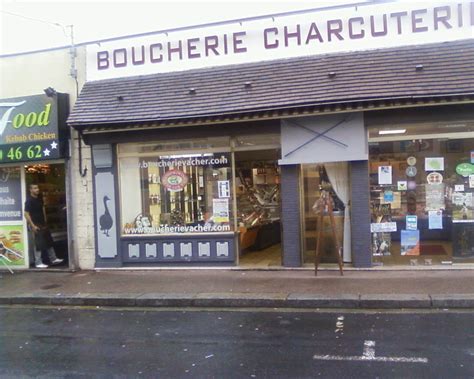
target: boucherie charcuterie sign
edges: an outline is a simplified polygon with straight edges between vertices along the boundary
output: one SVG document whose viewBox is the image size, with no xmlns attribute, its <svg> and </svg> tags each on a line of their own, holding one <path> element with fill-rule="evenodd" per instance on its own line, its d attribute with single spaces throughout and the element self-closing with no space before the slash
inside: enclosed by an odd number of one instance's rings
<svg viewBox="0 0 474 379">
<path fill-rule="evenodd" d="M 474 1 L 421 1 L 401 2 L 351 5 L 341 7 L 315 10 L 293 14 L 232 23 L 228 23 L 150 34 L 145 36 L 121 39 L 88 46 L 87 79 L 93 80 L 185 70 L 205 67 L 245 63 L 284 58 L 428 43 L 474 38 Z"/>
</svg>

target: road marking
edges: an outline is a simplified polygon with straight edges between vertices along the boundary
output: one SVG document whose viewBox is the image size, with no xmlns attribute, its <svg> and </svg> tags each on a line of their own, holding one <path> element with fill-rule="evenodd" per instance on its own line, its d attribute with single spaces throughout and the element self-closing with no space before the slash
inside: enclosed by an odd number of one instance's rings
<svg viewBox="0 0 474 379">
<path fill-rule="evenodd" d="M 364 340 L 364 345 L 363 356 L 368 359 L 376 358 L 375 357 L 375 341 L 366 340 L 365 342 Z"/>
<path fill-rule="evenodd" d="M 364 343 L 363 356 L 348 356 L 326 355 L 314 355 L 313 359 L 317 360 L 334 361 L 365 361 L 386 362 L 409 363 L 428 363 L 428 358 L 412 357 L 375 357 L 375 341 L 370 340 L 366 340 Z"/>
</svg>

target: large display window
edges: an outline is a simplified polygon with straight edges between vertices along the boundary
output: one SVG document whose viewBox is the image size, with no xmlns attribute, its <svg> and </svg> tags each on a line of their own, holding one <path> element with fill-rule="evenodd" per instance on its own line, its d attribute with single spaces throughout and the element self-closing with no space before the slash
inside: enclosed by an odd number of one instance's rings
<svg viewBox="0 0 474 379">
<path fill-rule="evenodd" d="M 128 235 L 221 232 L 234 231 L 232 204 L 233 193 L 232 186 L 232 169 L 229 139 L 213 138 L 198 140 L 182 141 L 175 143 L 149 144 L 123 144 L 118 147 L 120 182 L 120 191 L 122 235 Z"/>
<path fill-rule="evenodd" d="M 369 156 L 372 247 L 373 261 L 375 265 L 396 264 L 421 265 L 448 264 L 474 261 L 474 138 L 461 138 L 460 131 L 464 130 L 464 137 L 473 137 L 468 131 L 467 125 L 474 126 L 472 122 L 462 125 L 452 123 L 446 125 L 442 130 L 440 125 L 412 125 L 384 127 L 380 126 L 370 128 Z M 449 133 L 450 129 L 457 133 Z"/>
</svg>

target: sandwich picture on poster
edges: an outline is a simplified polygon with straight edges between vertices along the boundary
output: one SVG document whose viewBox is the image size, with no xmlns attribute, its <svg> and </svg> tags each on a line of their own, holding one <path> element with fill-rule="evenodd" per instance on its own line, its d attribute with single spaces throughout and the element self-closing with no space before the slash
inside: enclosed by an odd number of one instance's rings
<svg viewBox="0 0 474 379">
<path fill-rule="evenodd" d="M 419 230 L 401 230 L 401 256 L 416 256 L 420 255 L 420 235 Z"/>
</svg>

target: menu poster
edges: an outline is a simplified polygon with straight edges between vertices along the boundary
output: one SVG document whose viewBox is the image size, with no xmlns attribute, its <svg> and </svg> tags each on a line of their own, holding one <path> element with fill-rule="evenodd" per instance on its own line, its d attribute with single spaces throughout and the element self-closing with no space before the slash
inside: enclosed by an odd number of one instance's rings
<svg viewBox="0 0 474 379">
<path fill-rule="evenodd" d="M 439 184 L 427 184 L 425 187 L 425 191 L 426 211 L 435 210 L 445 209 L 444 191 L 445 187 L 444 183 Z"/>
<path fill-rule="evenodd" d="M 18 225 L 0 225 L 0 258 L 9 266 L 21 266 L 25 265 L 25 243 L 23 233 L 23 223 Z M 0 263 L 0 267 L 4 266 Z"/>
<path fill-rule="evenodd" d="M 0 212 L 0 222 L 12 222 L 23 221 L 22 203 L 21 196 L 21 178 L 20 169 L 17 167 L 13 167 L 9 168 L 0 168 L 0 208 L 2 212 Z"/>
<path fill-rule="evenodd" d="M 453 192 L 452 198 L 453 208 L 452 214 L 453 222 L 454 223 L 470 222 L 474 222 L 474 215 L 473 198 L 472 193 Z"/>
<path fill-rule="evenodd" d="M 406 218 L 406 229 L 409 230 L 416 230 L 418 229 L 417 224 L 417 216 L 415 215 L 407 215 Z"/>
<path fill-rule="evenodd" d="M 379 166 L 378 169 L 378 180 L 380 185 L 382 185 L 386 184 L 391 185 L 392 183 L 392 166 Z"/>
<path fill-rule="evenodd" d="M 429 229 L 443 229 L 442 216 L 443 212 L 440 210 L 436 211 L 429 211 L 428 213 L 429 219 L 428 217 L 429 225 Z"/>
<path fill-rule="evenodd" d="M 416 256 L 420 255 L 420 235 L 419 230 L 401 230 L 401 255 L 404 256 L 408 255 L 409 256 Z"/>
<path fill-rule="evenodd" d="M 217 223 L 225 223 L 229 222 L 229 199 L 225 198 L 226 199 L 213 199 L 213 221 Z"/>
</svg>

